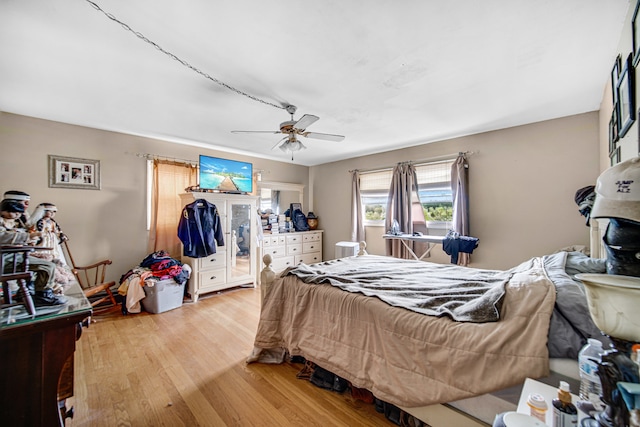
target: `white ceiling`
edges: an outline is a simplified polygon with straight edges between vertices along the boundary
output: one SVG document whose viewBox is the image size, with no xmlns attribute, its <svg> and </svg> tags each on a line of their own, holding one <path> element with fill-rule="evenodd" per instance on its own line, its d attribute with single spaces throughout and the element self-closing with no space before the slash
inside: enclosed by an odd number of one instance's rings
<svg viewBox="0 0 640 427">
<path fill-rule="evenodd" d="M 100 7 L 162 47 L 208 75 L 239 90 L 275 105 L 296 104 L 296 120 L 306 113 L 321 117 L 309 130 L 347 136 L 343 142 L 302 139 L 308 149 L 295 154 L 295 164 L 312 165 L 575 114 L 597 110 L 616 54 L 629 4 L 629 0 L 324 0 L 216 0 L 94 0 Z M 291 157 L 272 147 L 282 137 L 272 134 L 231 134 L 232 130 L 278 130 L 280 122 L 291 119 L 287 111 L 244 97 L 208 79 L 167 56 L 105 16 L 85 0 L 0 0 L 0 111 L 285 161 Z"/>
</svg>

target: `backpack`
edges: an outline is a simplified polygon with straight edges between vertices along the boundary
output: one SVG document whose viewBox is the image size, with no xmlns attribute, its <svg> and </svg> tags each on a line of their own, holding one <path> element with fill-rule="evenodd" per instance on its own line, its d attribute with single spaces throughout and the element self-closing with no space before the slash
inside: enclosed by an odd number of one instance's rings
<svg viewBox="0 0 640 427">
<path fill-rule="evenodd" d="M 291 218 L 292 223 L 293 221 L 293 226 L 295 231 L 309 231 L 309 227 L 307 219 L 304 213 L 299 209 L 294 209 Z"/>
</svg>

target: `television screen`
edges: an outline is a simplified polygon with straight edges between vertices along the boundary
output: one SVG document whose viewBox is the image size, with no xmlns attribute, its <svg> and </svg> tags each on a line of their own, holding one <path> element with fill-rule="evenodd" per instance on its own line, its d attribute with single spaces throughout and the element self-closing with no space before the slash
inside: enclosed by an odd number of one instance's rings
<svg viewBox="0 0 640 427">
<path fill-rule="evenodd" d="M 199 158 L 199 184 L 201 189 L 206 190 L 215 190 L 223 192 L 231 192 L 252 193 L 252 164 L 250 163 L 200 155 Z"/>
</svg>

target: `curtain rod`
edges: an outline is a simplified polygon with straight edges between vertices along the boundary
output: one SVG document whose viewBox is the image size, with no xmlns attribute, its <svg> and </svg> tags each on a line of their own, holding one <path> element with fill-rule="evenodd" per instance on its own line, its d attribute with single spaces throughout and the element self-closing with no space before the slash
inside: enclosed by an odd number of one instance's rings
<svg viewBox="0 0 640 427">
<path fill-rule="evenodd" d="M 409 163 L 417 165 L 451 159 L 454 159 L 461 155 L 468 156 L 478 153 L 473 151 L 461 151 L 457 153 L 453 153 L 445 155 L 438 156 L 426 159 L 406 161 L 404 162 L 397 162 L 400 163 Z M 393 169 L 395 166 L 387 166 L 389 167 L 384 167 L 368 169 L 359 169 L 349 170 L 349 174 L 357 171 L 364 173 L 379 172 Z"/>
<path fill-rule="evenodd" d="M 128 154 L 132 154 L 140 158 L 144 158 L 148 160 L 161 160 L 174 161 L 178 163 L 183 163 L 198 166 L 199 162 L 195 160 L 184 159 L 173 157 L 162 156 L 154 154 L 146 153 L 125 153 Z"/>
</svg>

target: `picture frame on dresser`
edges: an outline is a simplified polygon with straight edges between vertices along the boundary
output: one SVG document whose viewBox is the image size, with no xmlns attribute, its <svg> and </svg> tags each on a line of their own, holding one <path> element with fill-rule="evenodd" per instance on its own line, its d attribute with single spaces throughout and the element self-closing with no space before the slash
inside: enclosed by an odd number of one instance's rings
<svg viewBox="0 0 640 427">
<path fill-rule="evenodd" d="M 627 58 L 622 65 L 620 76 L 616 89 L 618 100 L 618 132 L 619 138 L 623 138 L 632 125 L 635 121 L 635 85 L 634 70 L 632 56 L 634 54 L 629 54 Z"/>
</svg>

